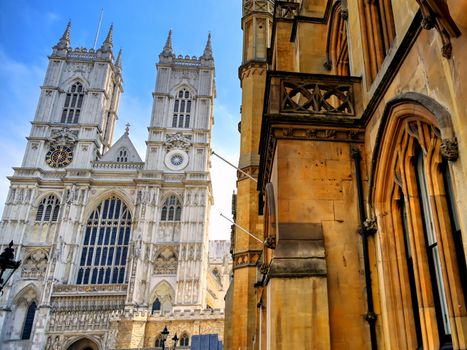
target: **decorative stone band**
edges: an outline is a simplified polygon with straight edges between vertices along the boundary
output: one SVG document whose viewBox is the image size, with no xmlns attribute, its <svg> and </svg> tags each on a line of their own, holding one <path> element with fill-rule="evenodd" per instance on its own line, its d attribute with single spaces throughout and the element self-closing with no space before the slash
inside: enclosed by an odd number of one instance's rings
<svg viewBox="0 0 467 350">
<path fill-rule="evenodd" d="M 321 223 L 305 223 L 301 224 L 293 223 L 283 223 L 279 225 L 279 232 L 276 249 L 274 255 L 269 264 L 267 279 L 281 277 L 327 276 L 327 269 L 325 255 L 324 240 Z"/>
<path fill-rule="evenodd" d="M 239 268 L 248 267 L 256 267 L 258 261 L 263 251 L 259 250 L 249 250 L 251 251 L 246 251 L 233 254 L 233 268 L 234 270 Z"/>
</svg>

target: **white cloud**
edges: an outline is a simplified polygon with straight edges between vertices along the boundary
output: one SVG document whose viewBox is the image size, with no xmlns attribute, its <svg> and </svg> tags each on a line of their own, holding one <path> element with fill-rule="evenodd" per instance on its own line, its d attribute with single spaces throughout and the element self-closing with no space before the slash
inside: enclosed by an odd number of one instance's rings
<svg viewBox="0 0 467 350">
<path fill-rule="evenodd" d="M 2 157 L 0 157 L 0 213 L 3 209 L 10 182 L 6 178 L 6 176 L 12 175 L 12 166 L 20 166 L 26 143 L 25 138 L 29 133 L 30 126 L 29 122 L 33 120 L 40 92 L 40 86 L 44 77 L 46 68 L 46 61 L 42 61 L 41 65 L 27 64 L 18 61 L 9 56 L 0 48 L 0 99 L 1 103 L 0 112 L 0 120 L 3 127 L 0 130 L 0 148 L 2 151 Z"/>
</svg>

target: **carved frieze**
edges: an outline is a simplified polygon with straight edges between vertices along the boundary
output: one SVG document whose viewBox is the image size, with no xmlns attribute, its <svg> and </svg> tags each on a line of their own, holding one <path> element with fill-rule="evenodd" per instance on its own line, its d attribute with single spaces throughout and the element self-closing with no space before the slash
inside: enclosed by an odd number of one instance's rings
<svg viewBox="0 0 467 350">
<path fill-rule="evenodd" d="M 234 254 L 233 257 L 233 268 L 235 269 L 243 267 L 252 266 L 256 266 L 257 263 L 260 257 L 262 252 L 260 251 L 246 251 L 248 252 L 243 252 Z"/>
<path fill-rule="evenodd" d="M 180 149 L 185 151 L 189 150 L 192 144 L 191 141 L 191 137 L 190 135 L 186 136 L 181 133 L 178 133 L 170 135 L 166 135 L 166 140 L 164 144 L 165 148 L 166 146 L 167 151 L 170 151 L 174 149 Z"/>
<path fill-rule="evenodd" d="M 77 141 L 78 137 L 78 131 L 74 130 L 70 130 L 69 128 L 62 128 L 60 129 L 52 129 L 51 131 L 51 135 L 49 139 L 49 142 L 56 145 L 65 146 L 72 146 Z"/>
</svg>

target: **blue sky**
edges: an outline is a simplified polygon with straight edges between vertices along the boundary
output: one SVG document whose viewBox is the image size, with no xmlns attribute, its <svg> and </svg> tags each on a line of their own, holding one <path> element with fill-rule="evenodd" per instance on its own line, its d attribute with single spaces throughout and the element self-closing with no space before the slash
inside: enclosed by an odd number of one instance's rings
<svg viewBox="0 0 467 350">
<path fill-rule="evenodd" d="M 152 104 L 151 94 L 155 83 L 155 66 L 170 29 L 173 33 L 173 47 L 176 54 L 201 56 L 208 36 L 211 31 L 216 68 L 217 97 L 215 103 L 215 120 L 212 143 L 213 149 L 236 165 L 238 161 L 239 138 L 238 127 L 241 91 L 237 74 L 241 59 L 242 32 L 240 27 L 241 0 L 174 0 L 170 1 L 154 0 L 114 1 L 0 0 L 0 119 L 2 123 L 0 130 L 0 210 L 2 210 L 8 189 L 7 176 L 12 174 L 12 167 L 20 166 L 30 128 L 30 122 L 33 118 L 48 62 L 47 56 L 62 34 L 69 19 L 72 21 L 71 46 L 91 48 L 95 39 L 100 13 L 103 8 L 103 19 L 97 47 L 102 43 L 112 22 L 114 26 L 113 39 L 115 52 L 122 48 L 124 91 L 121 97 L 119 116 L 114 141 L 120 137 L 127 122 L 131 124 L 130 136 L 143 159 L 145 155 L 145 143 Z M 210 238 L 215 239 L 228 239 L 230 234 L 230 223 L 219 217 L 220 212 L 230 216 L 231 193 L 235 187 L 235 170 L 213 156 L 212 161 L 213 184 L 215 204 L 211 213 Z"/>
</svg>

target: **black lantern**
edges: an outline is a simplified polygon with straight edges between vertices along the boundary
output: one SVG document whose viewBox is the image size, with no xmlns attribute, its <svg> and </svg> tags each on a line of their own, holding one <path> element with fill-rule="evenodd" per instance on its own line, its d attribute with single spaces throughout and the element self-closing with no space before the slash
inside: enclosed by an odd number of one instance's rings
<svg viewBox="0 0 467 350">
<path fill-rule="evenodd" d="M 11 241 L 8 247 L 4 249 L 4 250 L 0 255 L 0 293 L 8 281 L 16 270 L 20 265 L 21 261 L 15 261 L 14 256 L 13 241 Z"/>
<path fill-rule="evenodd" d="M 175 350 L 179 339 L 177 336 L 177 334 L 175 334 L 173 338 L 172 336 L 173 345 L 174 343 L 173 347 L 173 350 Z"/>
<path fill-rule="evenodd" d="M 167 339 L 169 332 L 167 328 L 167 327 L 166 325 L 161 333 L 162 339 L 161 338 L 162 342 L 162 350 L 165 350 L 165 343 Z"/>
</svg>

